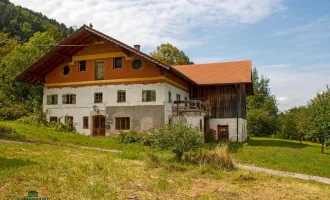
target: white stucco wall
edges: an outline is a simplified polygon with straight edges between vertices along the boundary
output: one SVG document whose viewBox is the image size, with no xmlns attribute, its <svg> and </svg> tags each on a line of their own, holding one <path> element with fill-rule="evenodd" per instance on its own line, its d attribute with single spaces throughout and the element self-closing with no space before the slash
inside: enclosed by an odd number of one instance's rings
<svg viewBox="0 0 330 200">
<path fill-rule="evenodd" d="M 152 105 L 165 105 L 165 119 L 168 120 L 168 116 L 172 114 L 172 104 L 168 103 L 168 91 L 172 91 L 172 99 L 175 100 L 176 94 L 180 94 L 183 100 L 185 96 L 189 97 L 188 93 L 167 83 L 156 83 L 154 84 L 140 84 L 118 85 L 90 86 L 71 88 L 72 87 L 58 88 L 50 88 L 44 87 L 44 97 L 43 95 L 44 108 L 47 114 L 47 120 L 51 117 L 58 117 L 63 124 L 64 122 L 65 116 L 73 116 L 73 122 L 77 131 L 86 135 L 91 135 L 93 126 L 92 119 L 93 115 L 103 115 L 106 117 L 106 106 L 119 106 Z M 156 102 L 142 102 L 142 90 L 156 90 Z M 62 94 L 76 94 L 76 104 L 62 104 Z M 46 105 L 47 101 L 47 95 L 51 95 L 56 93 L 58 96 L 58 105 Z M 126 90 L 126 103 L 117 103 L 117 90 Z M 94 104 L 94 93 L 98 92 L 103 92 L 103 103 Z M 83 129 L 83 116 L 89 116 L 89 129 Z M 93 106 L 97 106 L 99 110 L 99 113 L 94 112 Z"/>
<path fill-rule="evenodd" d="M 174 123 L 180 121 L 191 125 L 198 128 L 201 135 L 204 134 L 204 118 L 205 114 L 203 113 L 187 113 L 186 115 L 180 116 L 173 116 L 172 119 Z M 202 128 L 201 130 L 200 128 L 200 124 Z"/>
<path fill-rule="evenodd" d="M 228 125 L 229 133 L 229 140 L 232 141 L 237 141 L 237 119 L 235 118 L 225 118 L 221 119 L 210 119 L 210 128 L 215 130 L 217 131 L 218 124 L 219 125 Z M 247 122 L 246 124 L 246 119 L 239 118 L 238 121 L 238 136 L 239 142 L 245 141 L 247 138 L 247 133 L 246 128 Z M 217 133 L 218 135 L 218 132 Z"/>
<path fill-rule="evenodd" d="M 172 116 L 172 109 L 174 101 L 176 101 L 176 95 L 179 94 L 180 94 L 181 98 L 181 100 L 184 100 L 186 96 L 187 100 L 189 100 L 189 93 L 183 90 L 166 83 L 165 84 L 165 88 L 164 92 L 165 100 L 165 122 L 168 122 L 169 118 L 173 117 Z M 167 101 L 169 100 L 168 94 L 169 90 L 171 92 L 172 100 L 172 102 Z"/>
</svg>

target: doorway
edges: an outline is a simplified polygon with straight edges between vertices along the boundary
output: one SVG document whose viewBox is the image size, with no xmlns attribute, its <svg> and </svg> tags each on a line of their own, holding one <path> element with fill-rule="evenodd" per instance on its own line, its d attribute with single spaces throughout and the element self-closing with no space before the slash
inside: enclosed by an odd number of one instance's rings
<svg viewBox="0 0 330 200">
<path fill-rule="evenodd" d="M 93 117 L 93 136 L 105 136 L 105 117 L 101 115 L 98 115 Z"/>
<path fill-rule="evenodd" d="M 218 140 L 224 141 L 227 142 L 229 141 L 229 130 L 228 125 L 222 125 L 224 126 L 218 125 L 218 131 L 217 129 L 218 135 Z"/>
</svg>

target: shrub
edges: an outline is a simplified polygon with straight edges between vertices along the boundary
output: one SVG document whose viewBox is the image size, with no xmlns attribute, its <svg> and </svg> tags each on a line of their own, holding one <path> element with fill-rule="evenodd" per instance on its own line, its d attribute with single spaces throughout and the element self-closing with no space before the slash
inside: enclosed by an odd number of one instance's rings
<svg viewBox="0 0 330 200">
<path fill-rule="evenodd" d="M 62 132 L 76 132 L 75 128 L 71 121 L 72 120 L 68 120 L 65 124 L 58 122 L 51 122 L 47 124 L 54 127 L 55 127 L 55 131 Z"/>
<path fill-rule="evenodd" d="M 19 104 L 15 104 L 7 106 L 3 105 L 0 102 L 0 119 L 9 120 L 13 120 L 21 117 L 24 116 L 28 115 L 29 112 L 28 111 L 24 106 L 25 105 Z"/>
<path fill-rule="evenodd" d="M 202 139 L 198 129 L 186 124 L 180 122 L 175 124 L 168 124 L 161 128 L 155 129 L 152 133 L 152 141 L 153 141 L 152 145 L 159 148 L 171 150 L 176 155 L 177 159 L 181 161 L 182 157 L 185 152 L 192 151 L 198 149 L 202 144 Z"/>
<path fill-rule="evenodd" d="M 192 152 L 187 152 L 183 154 L 182 161 L 184 162 L 202 165 L 209 165 L 214 168 L 217 169 L 223 169 L 232 170 L 234 169 L 234 165 L 229 153 L 229 150 L 228 145 L 224 145 L 219 147 L 212 151 L 210 151 L 203 149 L 199 149 L 198 151 Z"/>
<path fill-rule="evenodd" d="M 4 125 L 0 125 L 0 138 L 7 139 L 23 139 L 24 137 L 20 135 L 16 132 L 16 130 L 9 126 Z"/>
<path fill-rule="evenodd" d="M 146 133 L 141 133 L 134 130 L 131 130 L 127 132 L 121 132 L 118 137 L 118 141 L 121 143 L 141 143 L 145 145 L 150 145 L 151 143 L 151 136 Z"/>
</svg>

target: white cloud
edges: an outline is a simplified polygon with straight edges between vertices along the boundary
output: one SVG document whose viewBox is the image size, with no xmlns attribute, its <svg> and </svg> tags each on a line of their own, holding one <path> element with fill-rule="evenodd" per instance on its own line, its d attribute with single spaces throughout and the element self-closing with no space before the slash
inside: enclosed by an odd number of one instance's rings
<svg viewBox="0 0 330 200">
<path fill-rule="evenodd" d="M 169 0 L 165 1 L 161 0 L 97 0 L 72 0 L 68 1 L 58 0 L 10 0 L 14 3 L 42 13 L 67 25 L 73 25 L 80 26 L 92 22 L 95 29 L 99 30 L 130 45 L 138 43 L 148 50 L 153 49 L 161 43 L 168 42 L 184 49 L 198 44 L 203 41 L 203 38 L 197 37 L 191 30 L 206 27 L 219 26 L 227 24 L 249 24 L 256 23 L 270 15 L 274 12 L 284 9 L 283 5 L 281 4 L 282 0 L 211 0 L 207 1 L 193 0 Z"/>
<path fill-rule="evenodd" d="M 280 97 L 276 98 L 278 101 L 285 101 L 289 98 L 285 97 Z"/>
</svg>

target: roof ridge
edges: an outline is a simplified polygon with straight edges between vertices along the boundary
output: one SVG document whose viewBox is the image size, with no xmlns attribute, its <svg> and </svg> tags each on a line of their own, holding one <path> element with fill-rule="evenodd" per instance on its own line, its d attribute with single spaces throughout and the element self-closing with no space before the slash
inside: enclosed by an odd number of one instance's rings
<svg viewBox="0 0 330 200">
<path fill-rule="evenodd" d="M 239 60 L 235 61 L 232 61 L 218 62 L 202 63 L 198 64 L 194 64 L 180 65 L 173 65 L 170 67 L 179 66 L 187 66 L 202 65 L 217 64 L 229 63 L 242 62 L 251 62 L 252 64 L 252 60 Z"/>
</svg>

